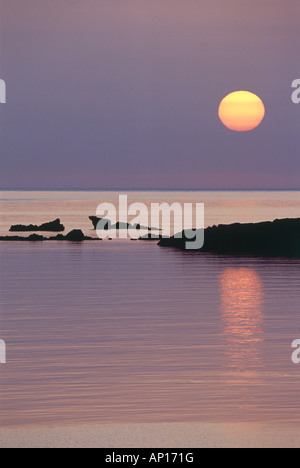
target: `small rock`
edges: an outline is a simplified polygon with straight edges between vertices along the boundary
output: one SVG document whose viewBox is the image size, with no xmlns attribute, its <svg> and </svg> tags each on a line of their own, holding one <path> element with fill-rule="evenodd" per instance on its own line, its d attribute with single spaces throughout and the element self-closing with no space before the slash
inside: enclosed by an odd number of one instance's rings
<svg viewBox="0 0 300 468">
<path fill-rule="evenodd" d="M 68 233 L 65 237 L 66 240 L 76 242 L 81 242 L 85 240 L 86 238 L 81 230 L 72 230 L 72 231 Z"/>
</svg>

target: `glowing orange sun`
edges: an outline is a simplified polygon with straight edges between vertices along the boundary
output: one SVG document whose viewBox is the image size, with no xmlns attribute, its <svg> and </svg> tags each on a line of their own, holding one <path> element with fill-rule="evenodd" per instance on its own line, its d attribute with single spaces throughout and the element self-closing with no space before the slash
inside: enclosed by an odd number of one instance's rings
<svg viewBox="0 0 300 468">
<path fill-rule="evenodd" d="M 260 125 L 265 116 L 265 107 L 261 99 L 256 95 L 247 91 L 237 91 L 226 96 L 222 101 L 219 107 L 219 118 L 224 125 L 231 130 L 240 132 L 251 131 Z"/>
</svg>

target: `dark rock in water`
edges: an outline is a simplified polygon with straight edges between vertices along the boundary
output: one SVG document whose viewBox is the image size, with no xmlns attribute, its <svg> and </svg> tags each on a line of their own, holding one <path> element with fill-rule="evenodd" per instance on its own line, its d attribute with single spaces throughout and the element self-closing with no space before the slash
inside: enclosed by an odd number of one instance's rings
<svg viewBox="0 0 300 468">
<path fill-rule="evenodd" d="M 123 229 L 127 230 L 131 229 L 136 230 L 140 230 L 147 231 L 151 229 L 151 228 L 144 226 L 139 225 L 141 224 L 134 224 L 121 222 L 117 222 L 116 224 L 110 226 L 110 229 L 122 230 Z"/>
<path fill-rule="evenodd" d="M 63 241 L 80 242 L 90 240 L 100 240 L 98 239 L 85 236 L 81 230 L 74 230 L 66 235 L 59 234 L 54 237 L 47 238 L 41 235 L 33 234 L 27 237 L 15 236 L 8 236 L 0 237 L 0 241 L 22 241 L 20 242 L 29 241 Z"/>
<path fill-rule="evenodd" d="M 57 219 L 52 222 L 43 224 L 39 227 L 39 231 L 58 232 L 63 232 L 65 231 L 65 227 L 61 224 L 60 219 Z"/>
<path fill-rule="evenodd" d="M 90 216 L 89 218 L 92 222 L 94 229 L 98 229 L 97 228 L 99 221 L 104 221 L 102 222 L 106 223 L 103 228 L 105 230 L 109 230 L 114 229 L 118 230 L 127 229 L 131 229 L 147 231 L 159 231 L 159 229 L 157 228 L 152 228 L 147 226 L 143 226 L 139 224 L 134 224 L 134 225 L 130 223 L 118 222 L 115 224 L 111 224 L 111 221 L 107 219 L 103 218 L 99 218 L 95 216 Z"/>
<path fill-rule="evenodd" d="M 11 226 L 10 231 L 11 232 L 35 232 L 39 231 L 56 232 L 63 232 L 66 228 L 60 223 L 60 219 L 55 219 L 57 220 L 47 223 L 45 223 L 39 226 L 35 225 L 27 225 L 29 226 L 21 225 L 15 225 Z"/>
<path fill-rule="evenodd" d="M 35 234 L 33 234 L 29 236 L 28 239 L 30 241 L 41 241 L 48 240 L 43 236 Z"/>
<path fill-rule="evenodd" d="M 115 224 L 117 225 L 112 225 L 112 228 L 121 229 L 132 229 L 138 231 L 159 231 L 159 229 L 141 225 L 136 223 L 137 224 L 125 223 L 121 223 L 119 222 Z"/>
<path fill-rule="evenodd" d="M 163 239 L 162 235 L 160 234 L 149 233 L 145 235 L 140 237 L 138 240 L 140 240 L 155 241 Z"/>
<path fill-rule="evenodd" d="M 65 236 L 65 239 L 69 241 L 80 242 L 84 241 L 86 238 L 81 230 L 74 230 L 70 232 Z"/>
<path fill-rule="evenodd" d="M 66 236 L 58 235 L 55 240 L 65 240 L 75 242 L 80 242 L 90 240 L 99 240 L 99 239 L 86 236 L 85 236 L 81 230 L 75 229 L 68 233 Z"/>
<path fill-rule="evenodd" d="M 128 223 L 118 222 L 115 224 L 111 224 L 111 221 L 107 219 L 103 218 L 99 218 L 94 216 L 90 216 L 89 219 L 91 220 L 95 230 L 98 228 L 98 225 L 101 220 L 102 222 L 102 229 L 106 230 L 110 230 L 114 229 L 118 230 L 123 229 L 127 229 L 132 228 L 132 225 Z"/>
<path fill-rule="evenodd" d="M 28 241 L 32 242 L 39 241 L 44 241 L 48 240 L 48 239 L 42 236 L 34 234 L 33 234 L 28 237 L 14 236 L 4 236 L 0 237 L 0 241 L 19 241 L 17 242 Z"/>
<path fill-rule="evenodd" d="M 71 231 L 66 235 L 59 234 L 55 237 L 51 237 L 47 240 L 52 241 L 63 241 L 80 242 L 90 240 L 100 240 L 95 238 L 85 236 L 81 230 L 76 229 Z"/>
<path fill-rule="evenodd" d="M 128 229 L 132 228 L 131 224 L 122 222 L 118 222 L 115 224 L 110 226 L 110 229 L 122 230 L 123 229 Z"/>
<path fill-rule="evenodd" d="M 66 240 L 66 236 L 62 235 L 63 234 L 58 234 L 58 235 L 54 237 L 51 237 L 47 240 L 51 240 L 62 241 Z"/>
<path fill-rule="evenodd" d="M 94 228 L 96 231 L 99 222 L 102 221 L 104 222 L 104 225 L 103 229 L 106 230 L 110 229 L 111 228 L 111 224 L 110 220 L 108 220 L 104 218 L 99 218 L 95 216 L 90 216 L 89 218 L 92 222 Z"/>
<path fill-rule="evenodd" d="M 16 236 L 1 236 L 0 239 L 0 241 L 21 241 L 25 239 L 20 238 L 22 237 Z"/>
<path fill-rule="evenodd" d="M 206 228 L 204 246 L 199 251 L 223 254 L 233 254 L 267 256 L 300 257 L 300 218 L 298 219 L 290 219 L 276 220 L 273 222 L 265 222 L 253 224 L 242 224 L 222 225 Z M 186 241 L 192 241 L 186 238 L 183 231 L 181 239 L 173 237 L 166 239 L 160 239 L 159 246 L 173 247 L 185 250 L 186 246 Z"/>
</svg>

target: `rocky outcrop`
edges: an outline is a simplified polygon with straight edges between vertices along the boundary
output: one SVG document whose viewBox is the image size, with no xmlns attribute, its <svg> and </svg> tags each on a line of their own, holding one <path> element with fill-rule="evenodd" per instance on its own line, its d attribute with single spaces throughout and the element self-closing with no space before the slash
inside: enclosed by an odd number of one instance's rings
<svg viewBox="0 0 300 468">
<path fill-rule="evenodd" d="M 300 218 L 296 219 L 288 219 L 276 220 L 272 222 L 265 222 L 253 224 L 242 224 L 222 225 L 211 227 L 205 229 L 205 242 L 201 252 L 209 252 L 221 254 L 237 254 L 248 255 L 269 256 L 300 257 Z M 175 238 L 161 239 L 159 245 L 165 247 L 173 247 L 185 250 L 186 242 L 191 240 L 186 238 L 183 231 L 182 238 Z"/>
<path fill-rule="evenodd" d="M 102 221 L 104 224 L 103 230 L 117 229 L 115 230 L 130 229 L 148 231 L 159 231 L 159 229 L 141 225 L 139 224 L 135 224 L 120 222 L 115 223 L 117 224 L 111 224 L 111 221 L 107 219 L 103 218 L 99 218 L 95 216 L 90 216 L 89 218 L 92 222 L 94 228 L 96 231 L 99 222 Z"/>
<path fill-rule="evenodd" d="M 81 230 L 73 230 L 66 235 L 65 238 L 68 241 L 77 242 L 81 242 L 85 240 L 91 240 L 91 238 L 86 237 Z"/>
<path fill-rule="evenodd" d="M 15 225 L 11 226 L 10 231 L 11 232 L 43 232 L 41 231 L 48 232 L 63 232 L 66 228 L 60 223 L 60 219 L 57 219 L 51 222 L 45 223 L 39 226 L 35 225 Z"/>
<path fill-rule="evenodd" d="M 15 242 L 29 241 L 33 242 L 40 241 L 44 241 L 49 240 L 45 237 L 40 235 L 33 234 L 27 237 L 15 236 L 1 236 L 0 239 L 1 242 L 10 242 L 17 241 Z"/>
<path fill-rule="evenodd" d="M 15 236 L 8 236 L 0 237 L 0 241 L 11 241 L 9 242 L 16 241 L 20 242 L 28 241 L 32 242 L 45 241 L 59 241 L 80 242 L 90 240 L 100 240 L 94 238 L 85 236 L 81 230 L 73 230 L 66 235 L 58 234 L 57 236 L 48 238 L 37 234 L 33 234 L 27 237 Z"/>
<path fill-rule="evenodd" d="M 138 240 L 155 241 L 163 239 L 162 235 L 158 233 L 149 233 L 145 235 L 140 237 Z"/>
<path fill-rule="evenodd" d="M 89 218 L 91 221 L 95 230 L 97 229 L 97 224 L 98 226 L 99 221 L 104 221 L 104 229 L 107 230 L 111 228 L 111 224 L 110 220 L 103 218 L 99 218 L 95 216 L 90 216 Z"/>
</svg>

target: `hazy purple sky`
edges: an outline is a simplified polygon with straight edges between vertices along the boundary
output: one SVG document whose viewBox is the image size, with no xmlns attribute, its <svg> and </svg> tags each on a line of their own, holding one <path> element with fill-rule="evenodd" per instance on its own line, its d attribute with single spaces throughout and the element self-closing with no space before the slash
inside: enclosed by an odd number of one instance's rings
<svg viewBox="0 0 300 468">
<path fill-rule="evenodd" d="M 14 0 L 1 0 L 1 60 L 0 77 L 7 82 L 7 105 L 1 105 L 1 187 L 25 188 L 197 188 L 300 187 L 300 106 L 291 102 L 291 82 L 300 77 L 299 36 L 300 0 Z M 241 89 L 252 91 L 263 99 L 267 113 L 264 123 L 252 133 L 229 132 L 219 121 L 217 114 L 219 102 L 227 93 Z"/>
</svg>

